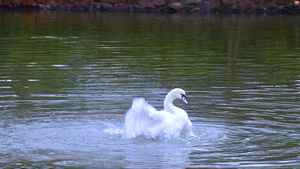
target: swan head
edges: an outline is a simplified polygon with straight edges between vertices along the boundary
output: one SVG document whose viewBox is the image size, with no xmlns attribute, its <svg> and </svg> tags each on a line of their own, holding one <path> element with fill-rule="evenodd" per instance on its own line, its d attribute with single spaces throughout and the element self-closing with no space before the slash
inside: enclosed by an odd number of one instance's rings
<svg viewBox="0 0 300 169">
<path fill-rule="evenodd" d="M 176 97 L 174 99 L 178 98 L 179 99 L 184 100 L 182 101 L 186 104 L 188 104 L 186 96 L 186 92 L 182 89 L 178 88 L 176 88 L 172 90 L 168 93 L 171 94 Z"/>
</svg>

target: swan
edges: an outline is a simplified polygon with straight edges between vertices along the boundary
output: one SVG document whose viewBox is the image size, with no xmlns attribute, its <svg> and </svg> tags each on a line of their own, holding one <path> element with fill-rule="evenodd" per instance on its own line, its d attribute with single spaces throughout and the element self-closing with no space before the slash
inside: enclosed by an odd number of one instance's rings
<svg viewBox="0 0 300 169">
<path fill-rule="evenodd" d="M 131 108 L 126 112 L 125 117 L 125 129 L 124 135 L 126 139 L 135 138 L 141 135 L 148 139 L 154 139 L 165 140 L 173 138 L 178 138 L 182 136 L 194 137 L 195 136 L 192 129 L 192 123 L 189 119 L 188 114 L 182 109 L 173 105 L 173 101 L 178 98 L 178 99 L 182 99 L 185 104 L 188 104 L 186 97 L 186 93 L 183 89 L 175 88 L 169 92 L 166 96 L 164 100 L 164 110 L 158 111 L 152 106 L 146 102 L 144 98 L 134 98 L 132 104 Z"/>
</svg>

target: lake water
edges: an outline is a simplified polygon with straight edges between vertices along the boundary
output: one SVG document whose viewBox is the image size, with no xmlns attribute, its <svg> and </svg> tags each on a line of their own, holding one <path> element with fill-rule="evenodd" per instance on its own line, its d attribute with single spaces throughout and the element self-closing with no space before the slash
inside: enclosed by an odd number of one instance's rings
<svg viewBox="0 0 300 169">
<path fill-rule="evenodd" d="M 300 21 L 300 16 L 292 15 L 172 14 L 74 12 L 44 11 L 0 11 L 0 167 L 5 168 L 213 168 L 242 168 L 246 167 L 289 168 L 300 168 Z M 175 101 L 176 105 L 186 110 L 193 124 L 196 137 L 189 139 L 174 139 L 165 141 L 149 140 L 142 137 L 127 140 L 123 136 L 124 113 L 130 108 L 133 97 L 143 97 L 157 109 L 162 109 L 164 96 L 174 87 L 184 88 L 187 93 L 188 105 Z"/>
</svg>

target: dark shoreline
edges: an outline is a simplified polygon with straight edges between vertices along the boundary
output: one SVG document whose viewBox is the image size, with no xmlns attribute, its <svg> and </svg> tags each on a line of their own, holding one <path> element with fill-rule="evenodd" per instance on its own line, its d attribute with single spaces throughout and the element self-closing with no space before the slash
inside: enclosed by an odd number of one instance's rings
<svg viewBox="0 0 300 169">
<path fill-rule="evenodd" d="M 89 8 L 67 8 L 61 7 L 47 8 L 25 7 L 12 8 L 4 7 L 0 7 L 0 11 L 71 11 L 90 12 L 88 11 L 95 12 L 97 11 L 102 12 L 120 12 L 141 13 L 192 13 L 213 13 L 234 14 L 300 14 L 300 10 L 290 10 L 292 9 L 286 10 L 272 9 L 260 10 L 262 9 L 256 10 L 250 9 L 246 10 L 236 9 L 200 9 L 196 10 L 188 9 L 173 9 L 169 8 L 163 9 L 146 9 L 148 8 L 142 9 L 118 8 L 101 9 Z"/>
<path fill-rule="evenodd" d="M 15 10 L 34 10 L 67 11 L 93 11 L 126 12 L 167 13 L 226 13 L 233 14 L 237 13 L 256 14 L 270 13 L 273 14 L 300 14 L 300 7 L 299 0 L 0 0 L 0 11 Z"/>
</svg>

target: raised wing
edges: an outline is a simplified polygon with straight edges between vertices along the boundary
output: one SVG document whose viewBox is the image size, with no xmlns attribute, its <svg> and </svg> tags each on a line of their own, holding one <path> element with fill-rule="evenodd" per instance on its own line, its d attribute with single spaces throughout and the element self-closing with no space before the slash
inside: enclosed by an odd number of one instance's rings
<svg viewBox="0 0 300 169">
<path fill-rule="evenodd" d="M 156 109 L 152 106 L 147 103 L 143 98 L 135 98 L 132 103 L 132 107 L 126 112 L 125 121 L 125 137 L 128 138 L 134 138 L 139 135 L 143 135 L 150 138 L 155 137 L 164 120 L 170 116 L 174 116 L 172 114 L 166 111 L 156 111 Z"/>
</svg>

